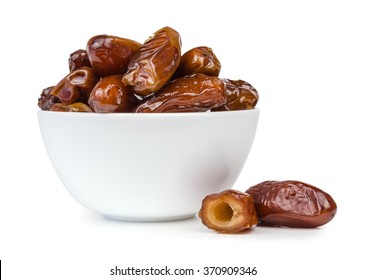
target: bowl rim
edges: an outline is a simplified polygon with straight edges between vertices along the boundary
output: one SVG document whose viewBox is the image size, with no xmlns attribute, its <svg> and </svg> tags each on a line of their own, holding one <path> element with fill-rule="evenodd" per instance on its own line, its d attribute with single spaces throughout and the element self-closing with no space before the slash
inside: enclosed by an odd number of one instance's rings
<svg viewBox="0 0 366 280">
<path fill-rule="evenodd" d="M 221 115 L 225 116 L 232 115 L 243 115 L 258 114 L 261 110 L 258 108 L 254 108 L 252 109 L 241 110 L 229 111 L 222 111 L 190 112 L 185 112 L 163 113 L 109 113 L 82 112 L 62 112 L 56 111 L 38 110 L 37 113 L 39 115 L 49 115 L 58 116 L 62 115 L 68 117 L 98 118 L 129 118 L 140 119 L 148 118 L 146 119 L 163 118 L 175 118 L 206 117 L 214 116 L 216 117 Z"/>
</svg>

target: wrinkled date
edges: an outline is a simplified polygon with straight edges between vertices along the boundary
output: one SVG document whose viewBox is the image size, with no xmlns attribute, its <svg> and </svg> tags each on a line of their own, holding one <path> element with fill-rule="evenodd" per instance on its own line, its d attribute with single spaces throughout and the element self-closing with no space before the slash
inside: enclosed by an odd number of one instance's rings
<svg viewBox="0 0 366 280">
<path fill-rule="evenodd" d="M 61 102 L 58 97 L 51 94 L 53 88 L 52 86 L 44 89 L 43 90 L 38 100 L 38 106 L 43 110 L 50 110 L 51 107 L 56 103 L 57 103 Z"/>
<path fill-rule="evenodd" d="M 265 181 L 248 189 L 246 192 L 253 197 L 257 214 L 260 221 L 269 224 L 280 226 L 300 228 L 311 228 L 320 226 L 325 224 L 332 220 L 336 213 L 337 209 L 337 205 L 330 195 L 316 187 L 299 181 Z"/>
<path fill-rule="evenodd" d="M 221 68 L 221 64 L 220 62 L 213 52 L 211 48 L 203 46 L 201 47 L 197 47 L 192 49 L 188 51 L 182 55 L 180 63 L 173 77 L 181 77 L 197 73 L 205 74 L 211 76 L 219 76 Z"/>
<path fill-rule="evenodd" d="M 151 113 L 174 112 L 203 112 L 222 105 L 226 102 L 225 87 L 224 83 L 218 77 L 212 77 L 202 74 L 193 74 L 195 75 L 188 76 L 171 81 L 153 96 L 138 106 L 135 111 L 138 113 Z"/>
<path fill-rule="evenodd" d="M 86 51 L 90 62 L 92 67 L 99 76 L 106 76 L 119 74 L 123 74 L 127 71 L 127 67 L 130 61 L 133 56 L 140 48 L 141 44 L 135 41 L 129 39 L 121 38 L 116 36 L 104 35 L 99 35 L 93 37 L 88 41 Z"/>
<path fill-rule="evenodd" d="M 220 193 L 206 196 L 202 202 L 202 205 L 199 214 L 199 216 L 203 224 L 210 229 L 223 233 L 231 233 L 240 232 L 255 226 L 258 222 L 258 220 L 255 209 L 253 198 L 248 194 L 233 190 L 227 190 Z"/>
<path fill-rule="evenodd" d="M 81 50 L 81 49 L 70 54 L 69 61 L 69 66 L 70 72 L 71 72 L 79 68 L 84 66 L 91 67 L 91 65 L 87 54 L 85 50 Z"/>
<path fill-rule="evenodd" d="M 242 80 L 238 80 L 222 79 L 226 86 L 227 101 L 225 105 L 214 109 L 214 111 L 227 111 L 240 110 L 253 109 L 256 105 L 258 101 L 259 97 L 257 90 L 252 86 L 248 83 Z"/>
<path fill-rule="evenodd" d="M 122 79 L 122 75 L 115 75 L 111 76 L 105 77 L 98 82 L 92 91 L 90 95 L 88 103 L 94 112 L 102 113 L 125 112 L 130 112 L 133 106 L 137 105 L 137 100 L 131 92 L 128 87 L 123 84 Z"/>
<path fill-rule="evenodd" d="M 159 30 L 142 45 L 138 52 L 134 55 L 129 64 L 127 73 L 123 76 L 123 82 L 127 85 L 133 87 L 135 93 L 144 96 L 156 91 L 163 87 L 170 79 L 177 68 L 180 61 L 181 51 L 181 41 L 179 33 L 170 27 L 166 27 Z"/>
<path fill-rule="evenodd" d="M 90 93 L 94 87 L 98 80 L 98 78 L 92 68 L 84 66 L 75 70 L 69 74 L 63 79 L 52 89 L 51 94 L 58 97 L 61 101 L 63 103 L 67 105 L 77 102 L 87 102 Z"/>
</svg>

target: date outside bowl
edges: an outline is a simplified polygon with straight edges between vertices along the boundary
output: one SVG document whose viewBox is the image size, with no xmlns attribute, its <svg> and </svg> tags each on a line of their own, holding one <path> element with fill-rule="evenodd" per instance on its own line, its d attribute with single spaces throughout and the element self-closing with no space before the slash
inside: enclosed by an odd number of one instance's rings
<svg viewBox="0 0 366 280">
<path fill-rule="evenodd" d="M 224 190 L 233 186 L 242 170 L 254 140 L 259 116 L 259 109 L 238 111 L 195 113 L 111 113 L 107 114 L 64 112 L 38 111 L 39 126 L 48 155 L 61 181 L 68 191 L 81 205 L 110 219 L 129 221 L 170 221 L 193 217 L 200 209 L 202 200 L 206 195 Z"/>
</svg>

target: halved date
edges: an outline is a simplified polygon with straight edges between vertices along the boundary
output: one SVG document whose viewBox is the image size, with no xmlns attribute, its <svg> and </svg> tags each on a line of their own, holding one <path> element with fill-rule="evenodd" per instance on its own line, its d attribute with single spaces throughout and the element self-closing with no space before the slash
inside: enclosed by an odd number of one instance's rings
<svg viewBox="0 0 366 280">
<path fill-rule="evenodd" d="M 232 233 L 241 232 L 256 225 L 258 221 L 254 206 L 253 199 L 249 194 L 229 189 L 220 193 L 208 195 L 203 199 L 201 208 L 199 212 L 199 216 L 203 224 L 207 227 L 218 232 L 225 233 Z"/>
<path fill-rule="evenodd" d="M 336 213 L 337 209 L 337 205 L 330 195 L 316 187 L 302 182 L 301 181 L 265 181 L 248 189 L 246 192 L 253 197 L 257 214 L 260 221 L 271 225 L 299 228 L 311 228 L 320 226 L 325 224 L 332 220 Z"/>
<path fill-rule="evenodd" d="M 219 78 L 207 76 L 203 74 L 193 74 L 195 75 L 188 76 L 171 81 L 153 96 L 138 106 L 135 110 L 138 113 L 151 113 L 174 112 L 203 112 L 222 105 L 226 103 L 225 85 Z"/>
</svg>

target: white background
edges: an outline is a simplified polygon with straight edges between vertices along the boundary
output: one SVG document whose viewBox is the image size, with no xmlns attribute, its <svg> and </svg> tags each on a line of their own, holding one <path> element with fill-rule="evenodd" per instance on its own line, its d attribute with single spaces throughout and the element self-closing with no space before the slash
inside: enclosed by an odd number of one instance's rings
<svg viewBox="0 0 366 280">
<path fill-rule="evenodd" d="M 202 270 L 204 266 L 255 266 L 258 272 L 256 276 L 245 275 L 243 279 L 359 279 L 364 270 L 365 232 L 365 192 L 366 50 L 366 15 L 362 1 L 107 1 L 34 1 L 1 1 L 0 8 L 1 133 L 0 140 L 0 255 L 3 279 L 123 279 L 109 276 L 109 269 L 115 266 L 190 268 Z M 60 183 L 47 157 L 39 132 L 36 115 L 38 96 L 43 88 L 56 84 L 68 71 L 67 60 L 70 53 L 84 46 L 91 36 L 105 33 L 133 39 L 142 42 L 156 30 L 167 25 L 172 27 L 181 33 L 184 51 L 196 46 L 205 45 L 212 47 L 222 64 L 221 77 L 246 80 L 259 90 L 261 114 L 255 142 L 242 173 L 234 187 L 243 191 L 253 185 L 265 180 L 295 179 L 316 185 L 331 194 L 338 204 L 338 213 L 332 222 L 320 228 L 308 230 L 258 227 L 244 234 L 220 235 L 207 230 L 197 218 L 178 222 L 160 223 L 129 223 L 108 221 L 78 205 Z M 165 277 L 165 279 L 211 279 L 198 274 L 190 277 Z M 232 276 L 218 279 L 242 279 Z M 132 276 L 124 279 L 146 279 Z"/>
</svg>

